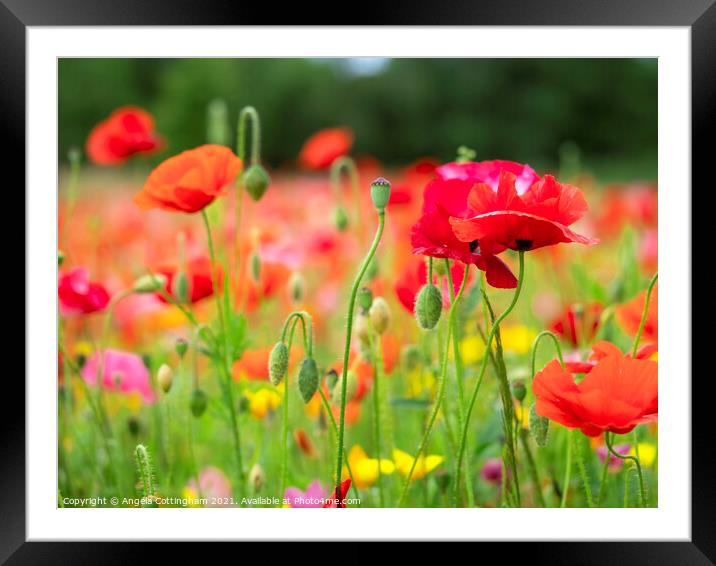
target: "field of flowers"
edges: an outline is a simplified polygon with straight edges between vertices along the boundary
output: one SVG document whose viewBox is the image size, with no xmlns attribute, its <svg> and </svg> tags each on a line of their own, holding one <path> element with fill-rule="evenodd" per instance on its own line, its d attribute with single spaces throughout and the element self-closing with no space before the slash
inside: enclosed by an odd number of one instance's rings
<svg viewBox="0 0 716 566">
<path fill-rule="evenodd" d="M 455 161 L 444 163 L 418 156 L 409 166 L 385 169 L 376 157 L 352 156 L 354 133 L 343 127 L 322 130 L 309 137 L 294 162 L 273 172 L 262 166 L 260 117 L 251 106 L 241 109 L 236 143 L 228 137 L 227 107 L 218 100 L 209 107 L 207 137 L 149 170 L 142 160 L 168 143 L 146 110 L 129 106 L 118 108 L 88 133 L 85 148 L 72 151 L 60 170 L 58 256 L 58 506 L 142 507 L 650 507 L 658 505 L 657 266 L 657 184 L 635 181 L 606 186 L 582 170 L 578 160 L 564 159 L 559 171 L 537 171 L 506 156 L 487 161 L 468 147 L 456 148 Z"/>
</svg>

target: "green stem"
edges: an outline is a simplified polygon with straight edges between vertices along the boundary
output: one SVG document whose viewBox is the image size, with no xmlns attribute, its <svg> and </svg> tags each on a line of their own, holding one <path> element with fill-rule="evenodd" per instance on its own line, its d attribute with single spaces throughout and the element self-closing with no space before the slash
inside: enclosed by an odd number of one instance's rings
<svg viewBox="0 0 716 566">
<path fill-rule="evenodd" d="M 466 264 L 463 280 L 460 288 L 455 298 L 451 303 L 448 317 L 447 332 L 445 339 L 445 347 L 442 353 L 441 371 L 439 381 L 437 398 L 436 399 L 424 433 L 417 450 L 410 469 L 406 477 L 397 507 L 401 507 L 404 502 L 408 492 L 414 471 L 418 461 L 426 446 L 429 440 L 432 428 L 439 412 L 444 396 L 447 377 L 447 370 L 451 337 L 454 327 L 454 323 L 458 305 L 461 299 L 468 281 L 469 270 Z"/>
<path fill-rule="evenodd" d="M 257 164 L 259 160 L 261 139 L 260 132 L 260 122 L 258 113 L 255 108 L 248 106 L 242 109 L 239 116 L 238 133 L 238 155 L 244 165 L 246 161 L 246 130 L 247 124 L 250 120 L 252 126 L 251 135 L 251 152 L 250 161 L 251 165 Z"/>
<path fill-rule="evenodd" d="M 563 483 L 561 503 L 560 504 L 560 508 L 565 508 L 567 500 L 571 478 L 571 472 L 572 464 L 571 466 L 572 454 L 572 443 L 569 435 L 570 431 L 567 429 L 566 444 L 567 444 L 566 451 L 566 464 L 565 475 Z"/>
<path fill-rule="evenodd" d="M 639 458 L 629 455 L 624 455 L 620 454 L 614 450 L 612 445 L 611 436 L 605 436 L 606 445 L 610 454 L 622 460 L 630 460 L 634 462 L 637 472 L 639 482 L 641 506 L 646 508 L 647 504 L 647 499 L 645 487 L 643 479 L 642 469 L 640 463 Z"/>
<path fill-rule="evenodd" d="M 362 279 L 376 251 L 384 230 L 385 220 L 385 210 L 378 210 L 379 224 L 373 242 L 361 265 L 352 287 L 349 303 L 346 328 L 346 333 L 341 384 L 341 396 L 340 415 L 338 432 L 335 485 L 335 494 L 340 494 L 341 475 L 344 445 L 345 421 L 345 411 L 347 392 L 347 376 L 350 352 L 353 318 L 357 293 Z"/>
<path fill-rule="evenodd" d="M 69 225 L 71 225 L 71 221 L 73 216 L 77 198 L 77 192 L 79 185 L 79 178 L 81 163 L 81 156 L 79 150 L 74 149 L 69 151 L 68 156 L 70 164 L 70 171 L 68 183 L 67 198 L 67 211 L 63 225 L 61 243 L 63 247 L 67 244 L 66 240 Z"/>
<path fill-rule="evenodd" d="M 362 208 L 360 190 L 358 170 L 354 160 L 348 156 L 343 156 L 334 160 L 331 165 L 330 178 L 331 176 L 331 185 L 335 196 L 338 202 L 342 202 L 341 187 L 341 178 L 343 171 L 347 172 L 353 196 L 355 214 L 354 225 L 360 228 L 364 225 L 361 221 L 361 212 Z"/>
<path fill-rule="evenodd" d="M 608 469 L 610 457 L 608 452 L 605 456 L 603 464 L 601 477 L 600 486 L 596 501 L 596 506 L 599 507 L 602 500 L 608 476 Z M 607 430 L 604 435 L 605 437 L 605 443 L 606 441 L 606 437 L 610 434 Z"/>
<path fill-rule="evenodd" d="M 454 490 L 454 503 L 457 505 L 462 463 L 465 451 L 469 422 L 474 406 L 485 372 L 493 339 L 500 324 L 509 314 L 514 308 L 519 298 L 524 281 L 524 251 L 519 251 L 519 270 L 517 286 L 511 302 L 508 307 L 504 310 L 491 326 L 486 345 L 486 351 L 481 363 L 476 384 L 469 402 L 461 435 L 456 468 Z"/>
<path fill-rule="evenodd" d="M 380 397 L 379 390 L 381 366 L 382 366 L 382 357 L 379 353 L 381 347 L 380 340 L 380 336 L 373 331 L 372 325 L 370 325 L 371 343 L 373 351 L 374 371 L 374 378 L 372 395 L 373 407 L 373 428 L 375 457 L 378 459 L 378 481 L 379 505 L 382 509 L 385 505 L 381 456 Z"/>
<path fill-rule="evenodd" d="M 644 308 L 642 314 L 639 327 L 632 347 L 632 357 L 635 358 L 637 353 L 639 342 L 645 325 L 652 292 L 658 278 L 658 273 L 655 273 L 648 286 L 646 295 Z"/>
<path fill-rule="evenodd" d="M 589 508 L 594 507 L 589 479 L 584 460 L 583 448 L 580 444 L 581 439 L 578 435 L 577 430 L 571 430 L 570 433 L 572 441 L 575 445 L 577 466 L 579 470 L 584 488 L 587 502 Z"/>
<path fill-rule="evenodd" d="M 533 483 L 538 504 L 542 507 L 547 507 L 546 502 L 543 495 L 538 472 L 535 460 L 529 445 L 529 434 L 527 429 L 521 428 L 520 430 L 519 437 L 523 447 L 526 457 L 528 468 Z"/>
<path fill-rule="evenodd" d="M 219 281 L 216 258 L 209 219 L 205 209 L 202 209 L 202 216 L 207 234 L 207 240 L 215 287 L 214 292 L 223 342 L 219 346 L 218 351 L 220 359 L 218 360 L 221 370 L 224 375 L 224 400 L 230 415 L 232 434 L 238 471 L 239 489 L 239 498 L 244 494 L 245 481 L 238 416 L 234 401 L 232 386 L 231 365 L 226 317 L 223 306 L 222 297 L 219 293 Z M 223 288 L 222 294 L 227 292 L 227 288 Z"/>
<path fill-rule="evenodd" d="M 548 337 L 553 341 L 561 367 L 565 368 L 561 347 L 559 341 L 553 332 L 546 330 L 539 333 L 533 342 L 531 356 L 531 379 L 533 379 L 536 372 L 536 356 L 539 344 L 543 338 Z"/>
</svg>

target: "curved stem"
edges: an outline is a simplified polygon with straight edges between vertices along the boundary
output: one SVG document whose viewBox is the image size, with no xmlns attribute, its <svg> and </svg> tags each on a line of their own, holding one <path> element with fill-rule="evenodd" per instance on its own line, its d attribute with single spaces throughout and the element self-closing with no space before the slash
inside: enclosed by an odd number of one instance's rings
<svg viewBox="0 0 716 566">
<path fill-rule="evenodd" d="M 466 265 L 462 283 L 457 295 L 451 304 L 448 318 L 447 331 L 445 339 L 445 347 L 442 353 L 442 358 L 440 379 L 438 389 L 438 394 L 436 399 L 424 433 L 417 450 L 410 469 L 406 477 L 397 507 L 401 507 L 406 497 L 417 463 L 427 444 L 435 421 L 439 412 L 444 397 L 445 385 L 447 378 L 447 369 L 449 354 L 449 348 L 454 325 L 455 316 L 457 311 L 457 306 L 461 299 L 468 281 L 469 270 Z"/>
<path fill-rule="evenodd" d="M 242 109 L 239 116 L 238 133 L 238 157 L 242 160 L 242 164 L 246 164 L 246 130 L 247 124 L 250 120 L 252 126 L 251 135 L 251 154 L 250 161 L 251 165 L 257 164 L 259 160 L 261 136 L 260 133 L 260 122 L 258 113 L 254 107 L 248 106 Z"/>
<path fill-rule="evenodd" d="M 344 445 L 345 417 L 345 410 L 347 391 L 347 374 L 349 362 L 351 337 L 354 311 L 357 294 L 362 279 L 375 253 L 383 233 L 385 222 L 385 214 L 384 209 L 378 211 L 379 223 L 373 242 L 361 265 L 352 287 L 349 303 L 346 327 L 346 333 L 341 384 L 341 396 L 340 415 L 338 432 L 335 485 L 335 494 L 340 494 L 341 475 Z"/>
<path fill-rule="evenodd" d="M 230 416 L 232 432 L 238 471 L 239 489 L 239 497 L 244 494 L 245 482 L 238 416 L 234 401 L 232 385 L 231 366 L 231 355 L 229 349 L 227 321 L 223 306 L 222 298 L 219 292 L 219 280 L 217 265 L 210 224 L 206 210 L 202 208 L 202 216 L 207 234 L 207 239 L 213 276 L 214 292 L 223 342 L 218 347 L 219 358 L 218 362 L 224 376 L 224 397 Z M 221 293 L 226 293 L 228 289 L 224 288 Z"/>
<path fill-rule="evenodd" d="M 565 367 L 561 347 L 558 339 L 554 333 L 548 330 L 544 330 L 538 334 L 533 342 L 531 356 L 531 379 L 534 379 L 536 371 L 536 355 L 539 344 L 543 338 L 547 337 L 551 338 L 554 344 L 560 364 L 563 370 Z"/>
<path fill-rule="evenodd" d="M 613 449 L 610 435 L 605 435 L 605 439 L 608 450 L 609 453 L 622 460 L 630 460 L 634 462 L 636 468 L 639 481 L 640 491 L 641 506 L 646 508 L 647 500 L 643 478 L 642 469 L 640 463 L 639 458 L 634 456 L 620 454 Z"/>
<path fill-rule="evenodd" d="M 341 176 L 344 171 L 347 173 L 353 195 L 355 212 L 354 225 L 360 227 L 364 226 L 361 220 L 361 210 L 359 178 L 357 167 L 354 160 L 348 156 L 343 156 L 334 160 L 331 165 L 331 173 L 330 171 L 332 189 L 338 202 L 342 202 L 341 187 Z"/>
<path fill-rule="evenodd" d="M 645 326 L 651 295 L 658 278 L 658 273 L 655 273 L 648 286 L 642 315 L 632 348 L 632 357 L 636 358 L 636 355 L 641 335 Z"/>
<path fill-rule="evenodd" d="M 493 323 L 487 338 L 486 352 L 483 357 L 478 375 L 477 381 L 469 402 L 461 435 L 456 468 L 454 490 L 454 502 L 457 504 L 462 462 L 464 455 L 469 422 L 474 406 L 485 372 L 488 360 L 492 342 L 495 336 L 496 330 L 500 324 L 514 308 L 519 298 L 524 281 L 524 251 L 519 251 L 518 255 L 519 261 L 519 269 L 517 286 L 511 302 L 508 306 Z"/>
</svg>

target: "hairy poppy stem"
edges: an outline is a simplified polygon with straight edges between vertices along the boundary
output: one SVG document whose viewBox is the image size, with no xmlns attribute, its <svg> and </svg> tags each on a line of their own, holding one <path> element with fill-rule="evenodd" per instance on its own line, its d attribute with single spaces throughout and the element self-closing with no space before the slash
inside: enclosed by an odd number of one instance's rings
<svg viewBox="0 0 716 566">
<path fill-rule="evenodd" d="M 560 504 L 560 508 L 565 508 L 571 479 L 572 461 L 572 444 L 570 436 L 570 430 L 566 430 L 566 462 L 565 475 L 562 488 L 562 496 Z"/>
<path fill-rule="evenodd" d="M 469 423 L 472 412 L 486 369 L 493 340 L 501 322 L 506 318 L 516 305 L 520 295 L 524 281 L 524 250 L 518 251 L 519 265 L 519 269 L 517 286 L 511 302 L 507 308 L 500 314 L 491 326 L 487 339 L 485 356 L 483 356 L 476 384 L 469 402 L 461 434 L 456 467 L 453 497 L 455 505 L 457 506 L 460 481 L 460 477 L 462 470 L 462 462 L 465 451 Z"/>
<path fill-rule="evenodd" d="M 641 336 L 645 325 L 652 292 L 655 285 L 658 279 L 658 273 L 655 273 L 648 286 L 642 315 L 632 348 L 632 357 L 635 358 L 636 356 Z"/>
<path fill-rule="evenodd" d="M 605 439 L 609 454 L 610 454 L 622 460 L 630 460 L 634 462 L 636 468 L 639 481 L 641 507 L 647 507 L 647 499 L 645 487 L 643 479 L 642 469 L 640 463 L 639 458 L 634 456 L 620 454 L 613 449 L 613 447 L 610 434 L 606 434 Z"/>
<path fill-rule="evenodd" d="M 213 275 L 214 292 L 222 337 L 222 341 L 217 346 L 219 357 L 219 365 L 224 376 L 224 400 L 230 415 L 232 432 L 236 458 L 239 484 L 239 496 L 241 497 L 245 490 L 245 480 L 238 418 L 233 396 L 230 355 L 228 337 L 228 329 L 223 304 L 222 297 L 219 293 L 219 281 L 216 258 L 209 219 L 205 207 L 202 211 L 202 216 L 207 234 L 207 239 Z M 223 288 L 222 293 L 227 293 L 227 289 Z"/>
<path fill-rule="evenodd" d="M 333 191 L 338 203 L 342 203 L 341 186 L 341 176 L 344 171 L 347 173 L 354 201 L 353 205 L 355 210 L 354 224 L 361 232 L 361 236 L 365 233 L 362 227 L 364 224 L 361 220 L 361 213 L 362 209 L 360 191 L 358 170 L 355 162 L 350 156 L 342 156 L 337 158 L 332 162 L 330 172 L 331 184 Z"/>
<path fill-rule="evenodd" d="M 451 303 L 448 318 L 447 329 L 445 339 L 445 347 L 442 353 L 441 373 L 437 397 L 435 402 L 424 433 L 409 471 L 406 477 L 398 504 L 400 508 L 404 502 L 407 495 L 415 468 L 422 453 L 425 449 L 444 398 L 445 386 L 447 379 L 447 370 L 451 338 L 453 332 L 457 307 L 461 299 L 468 281 L 469 269 L 466 264 L 463 280 L 457 295 Z"/>
<path fill-rule="evenodd" d="M 370 263 L 374 256 L 383 233 L 385 222 L 385 209 L 381 207 L 378 211 L 379 224 L 373 242 L 361 265 L 352 287 L 348 309 L 341 385 L 341 396 L 340 415 L 338 431 L 335 486 L 335 494 L 341 494 L 341 476 L 344 446 L 345 416 L 345 411 L 347 392 L 347 381 L 354 310 L 358 291 L 362 279 Z"/>
</svg>

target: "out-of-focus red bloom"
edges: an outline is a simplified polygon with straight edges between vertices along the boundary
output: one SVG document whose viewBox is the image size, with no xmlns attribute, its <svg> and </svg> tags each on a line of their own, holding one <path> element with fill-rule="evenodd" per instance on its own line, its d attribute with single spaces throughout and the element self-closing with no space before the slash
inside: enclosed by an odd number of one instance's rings
<svg viewBox="0 0 716 566">
<path fill-rule="evenodd" d="M 504 160 L 492 160 L 481 162 L 459 162 L 448 163 L 436 169 L 437 177 L 443 180 L 449 180 L 454 179 L 468 181 L 472 183 L 485 183 L 496 191 L 499 184 L 500 175 L 503 170 L 514 174 L 516 178 L 516 192 L 521 195 L 540 178 L 529 165 Z"/>
<path fill-rule="evenodd" d="M 304 429 L 296 429 L 293 434 L 296 444 L 299 448 L 303 454 L 309 458 L 316 458 L 316 452 L 312 442 L 311 442 L 310 438 Z"/>
<path fill-rule="evenodd" d="M 573 186 L 557 182 L 553 177 L 548 175 L 536 182 L 521 194 L 516 189 L 517 176 L 503 169 L 500 174 L 497 190 L 485 183 L 478 183 L 472 189 L 468 198 L 468 205 L 476 214 L 468 218 L 451 217 L 450 221 L 457 239 L 466 242 L 479 241 L 481 249 L 493 249 L 502 246 L 515 250 L 525 251 L 567 242 L 594 244 L 598 241 L 574 232 L 567 227 L 582 217 L 589 208 L 580 190 Z"/>
<path fill-rule="evenodd" d="M 559 362 L 555 360 L 548 363 L 545 368 L 536 374 L 533 383 L 533 391 L 536 397 L 536 412 L 569 428 L 578 428 L 587 436 L 595 437 L 606 431 L 622 434 L 628 433 L 638 424 L 656 421 L 658 417 L 658 393 L 657 362 L 635 359 L 625 356 L 615 348 L 602 357 L 580 383 L 575 383 L 572 373 L 561 368 Z"/>
<path fill-rule="evenodd" d="M 481 249 L 477 241 L 471 242 L 460 241 L 454 234 L 450 221 L 450 217 L 467 218 L 471 212 L 468 207 L 467 198 L 473 183 L 471 181 L 455 180 L 444 181 L 435 179 L 427 185 L 424 196 L 423 215 L 413 227 L 411 231 L 411 242 L 414 254 L 420 254 L 438 258 L 448 258 L 475 265 L 486 274 L 487 281 L 493 286 L 500 288 L 514 288 L 517 284 L 517 280 L 503 261 L 492 254 L 503 249 Z"/>
<path fill-rule="evenodd" d="M 409 264 L 395 283 L 395 292 L 401 304 L 409 313 L 413 314 L 415 299 L 420 290 L 427 281 L 427 267 L 424 261 L 420 260 Z M 465 266 L 461 263 L 455 263 L 451 268 L 451 272 L 453 283 L 453 293 L 457 294 L 463 279 Z M 442 288 L 444 305 L 448 307 L 450 294 L 447 285 L 447 275 L 441 278 L 437 276 L 437 269 L 434 269 L 434 282 L 438 287 Z"/>
<path fill-rule="evenodd" d="M 241 160 L 228 148 L 223 146 L 207 144 L 194 149 L 185 151 L 164 161 L 153 170 L 147 179 L 141 192 L 135 195 L 134 202 L 142 209 L 160 208 L 164 210 L 191 213 L 200 211 L 221 194 L 223 188 L 234 181 L 241 168 Z"/>
<path fill-rule="evenodd" d="M 616 308 L 616 317 L 623 329 L 631 336 L 635 336 L 639 327 L 643 313 L 646 297 L 646 289 L 637 295 L 634 299 Z M 644 327 L 641 336 L 641 340 L 648 342 L 658 343 L 658 285 L 655 285 L 652 291 Z"/>
<path fill-rule="evenodd" d="M 550 324 L 550 329 L 559 335 L 573 346 L 578 347 L 583 341 L 589 343 L 595 336 L 599 326 L 600 318 L 603 308 L 601 304 L 597 303 L 592 303 L 587 305 L 579 304 L 573 304 L 568 306 L 560 316 Z"/>
<path fill-rule="evenodd" d="M 86 146 L 86 153 L 92 161 L 101 165 L 119 164 L 125 161 L 134 154 L 151 152 L 159 148 L 162 143 L 161 139 L 154 131 L 154 120 L 148 112 L 136 107 L 127 106 L 117 109 L 105 120 L 96 125 L 90 134 Z"/>
<path fill-rule="evenodd" d="M 325 508 L 346 508 L 345 500 L 349 487 L 350 489 L 351 482 L 350 478 L 349 478 L 342 481 L 340 485 L 340 490 L 335 489 L 333 495 L 331 499 L 322 506 Z"/>
<path fill-rule="evenodd" d="M 346 128 L 331 128 L 322 130 L 313 135 L 304 143 L 299 156 L 299 160 L 302 166 L 308 169 L 317 170 L 328 168 L 336 158 L 347 155 L 353 143 L 354 137 L 352 131 Z"/>
<path fill-rule="evenodd" d="M 214 289 L 214 278 L 210 259 L 205 256 L 198 256 L 186 262 L 186 266 L 189 285 L 189 300 L 192 304 L 196 303 L 205 298 L 213 295 Z M 165 291 L 172 296 L 176 296 L 173 287 L 174 280 L 179 270 L 176 265 L 159 267 L 156 272 L 166 277 Z M 218 277 L 220 282 L 222 279 L 222 274 L 220 269 L 217 265 Z M 159 292 L 157 295 L 161 301 L 167 302 Z"/>
<path fill-rule="evenodd" d="M 85 314 L 89 314 L 103 310 L 109 301 L 109 294 L 103 285 L 89 280 L 87 268 L 75 267 L 68 272 L 60 273 L 58 284 L 58 294 L 60 311 L 63 316 L 77 316 Z"/>
<path fill-rule="evenodd" d="M 263 347 L 245 350 L 242 354 L 240 359 L 234 362 L 232 369 L 232 373 L 234 380 L 238 381 L 244 379 L 255 381 L 269 381 L 269 375 L 268 371 L 269 363 L 269 358 L 272 347 Z M 289 364 L 287 372 L 289 376 L 300 356 L 299 350 L 293 345 L 289 354 Z"/>
<path fill-rule="evenodd" d="M 595 219 L 595 223 L 600 234 L 609 237 L 619 236 L 626 224 L 638 228 L 652 228 L 657 226 L 658 210 L 658 202 L 656 186 L 646 185 L 635 185 L 627 187 L 609 187 L 603 193 L 599 207 L 599 212 Z"/>
</svg>

